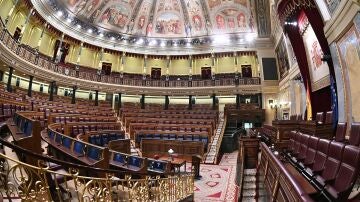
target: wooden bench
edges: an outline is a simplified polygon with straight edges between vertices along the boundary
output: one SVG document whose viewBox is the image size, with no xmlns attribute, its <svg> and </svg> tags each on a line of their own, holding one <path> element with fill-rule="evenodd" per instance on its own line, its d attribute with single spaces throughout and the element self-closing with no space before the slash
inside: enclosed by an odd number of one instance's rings
<svg viewBox="0 0 360 202">
<path fill-rule="evenodd" d="M 129 133 L 131 138 L 133 139 L 137 130 L 150 130 L 169 131 L 175 131 L 202 132 L 208 132 L 209 141 L 212 137 L 214 132 L 212 129 L 211 125 L 206 125 L 186 124 L 179 125 L 177 124 L 164 124 L 144 123 L 131 123 L 129 127 Z"/>
<path fill-rule="evenodd" d="M 148 123 L 167 124 L 191 124 L 206 125 L 210 125 L 212 126 L 212 130 L 215 130 L 215 124 L 214 120 L 204 119 L 189 119 L 169 118 L 149 118 L 131 117 L 126 117 L 125 120 L 125 126 L 128 131 L 131 122 L 132 123 Z"/>
<path fill-rule="evenodd" d="M 199 156 L 203 157 L 204 151 L 204 145 L 202 142 L 192 141 L 169 140 L 162 140 L 146 139 L 142 139 L 141 144 L 141 149 L 143 156 L 148 157 L 154 157 L 154 155 L 167 155 L 169 149 L 172 149 L 176 155 L 182 156 L 190 158 L 195 155 L 199 155 Z"/>
<path fill-rule="evenodd" d="M 137 146 L 140 146 L 141 140 L 141 139 L 145 138 L 150 139 L 162 139 L 167 140 L 165 139 L 174 140 L 182 140 L 197 141 L 201 141 L 205 144 L 204 145 L 206 151 L 208 145 L 211 141 L 211 139 L 208 139 L 209 137 L 207 132 L 193 132 L 173 131 L 168 131 L 148 130 L 138 130 L 135 132 L 134 139 Z"/>
</svg>

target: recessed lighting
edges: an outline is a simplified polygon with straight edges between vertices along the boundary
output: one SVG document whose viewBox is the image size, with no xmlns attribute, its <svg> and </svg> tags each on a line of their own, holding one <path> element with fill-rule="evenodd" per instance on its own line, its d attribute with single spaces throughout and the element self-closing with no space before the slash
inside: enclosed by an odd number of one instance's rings
<svg viewBox="0 0 360 202">
<path fill-rule="evenodd" d="M 91 34 L 93 31 L 92 29 L 88 29 L 87 32 Z"/>
<path fill-rule="evenodd" d="M 63 14 L 63 12 L 61 11 L 57 11 L 57 16 L 61 17 Z"/>
</svg>

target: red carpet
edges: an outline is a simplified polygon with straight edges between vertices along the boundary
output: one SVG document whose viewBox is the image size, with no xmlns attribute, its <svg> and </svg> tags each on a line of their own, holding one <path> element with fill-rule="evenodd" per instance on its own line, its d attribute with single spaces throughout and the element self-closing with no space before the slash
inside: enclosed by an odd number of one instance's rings
<svg viewBox="0 0 360 202">
<path fill-rule="evenodd" d="M 219 165 L 211 165 L 201 164 L 200 169 L 200 175 L 203 177 L 199 180 L 196 180 L 194 189 L 195 191 L 195 201 L 224 202 L 233 201 L 237 201 L 237 187 L 235 184 L 236 164 L 237 152 L 229 154 L 224 154 L 224 155 Z"/>
</svg>

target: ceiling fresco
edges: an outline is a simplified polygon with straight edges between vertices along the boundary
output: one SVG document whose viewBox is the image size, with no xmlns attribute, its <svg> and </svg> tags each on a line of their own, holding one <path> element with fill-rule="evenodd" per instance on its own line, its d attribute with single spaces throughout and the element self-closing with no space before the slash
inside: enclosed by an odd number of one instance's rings
<svg viewBox="0 0 360 202">
<path fill-rule="evenodd" d="M 113 32 L 140 36 L 168 38 L 189 37 L 234 33 L 252 33 L 257 32 L 257 28 L 255 12 L 255 5 L 254 0 L 59 0 L 57 5 L 71 13 L 74 17 L 79 19 L 84 22 Z"/>
</svg>

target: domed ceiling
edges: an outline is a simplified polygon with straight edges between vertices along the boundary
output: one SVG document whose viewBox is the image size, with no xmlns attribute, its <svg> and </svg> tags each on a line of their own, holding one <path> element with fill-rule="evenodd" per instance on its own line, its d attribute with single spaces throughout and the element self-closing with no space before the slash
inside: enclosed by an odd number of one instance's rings
<svg viewBox="0 0 360 202">
<path fill-rule="evenodd" d="M 62 4 L 72 13 L 80 19 L 100 27 L 117 32 L 141 36 L 156 37 L 188 37 L 201 36 L 213 34 L 219 34 L 245 32 L 255 32 L 254 6 L 251 0 L 208 0 L 204 1 L 198 0 L 101 0 L 62 0 Z"/>
<path fill-rule="evenodd" d="M 125 47 L 130 51 L 140 52 L 153 51 L 157 47 L 162 47 L 155 52 L 177 49 L 182 46 L 189 51 L 183 54 L 190 54 L 194 52 L 209 51 L 211 48 L 214 52 L 220 45 L 223 50 L 226 45 L 233 51 L 237 44 L 249 47 L 241 41 L 248 35 L 263 37 L 270 37 L 270 29 L 269 4 L 268 0 L 39 0 L 32 0 L 33 5 L 46 20 L 66 34 L 85 42 L 111 49 L 120 49 Z M 220 39 L 216 36 L 227 36 L 226 40 Z"/>
</svg>

